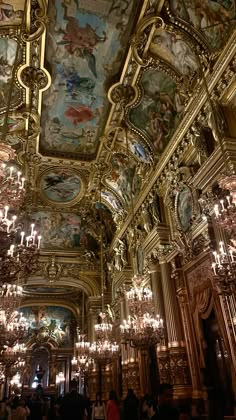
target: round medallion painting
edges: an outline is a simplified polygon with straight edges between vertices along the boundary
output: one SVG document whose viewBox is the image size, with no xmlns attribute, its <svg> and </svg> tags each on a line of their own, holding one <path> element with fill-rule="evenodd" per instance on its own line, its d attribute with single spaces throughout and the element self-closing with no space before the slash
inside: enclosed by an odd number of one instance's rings
<svg viewBox="0 0 236 420">
<path fill-rule="evenodd" d="M 67 169 L 61 168 L 55 168 L 54 170 L 48 171 L 42 176 L 41 181 L 41 190 L 44 196 L 50 201 L 55 203 L 62 204 L 68 203 L 78 198 L 81 192 L 82 186 L 81 178 L 79 176 L 76 172 Z"/>
<path fill-rule="evenodd" d="M 177 201 L 176 205 L 178 221 L 181 228 L 185 233 L 189 228 L 190 228 L 192 216 L 193 216 L 193 199 L 191 189 L 186 185 L 184 185 L 182 189 L 179 193 L 177 197 Z"/>
</svg>

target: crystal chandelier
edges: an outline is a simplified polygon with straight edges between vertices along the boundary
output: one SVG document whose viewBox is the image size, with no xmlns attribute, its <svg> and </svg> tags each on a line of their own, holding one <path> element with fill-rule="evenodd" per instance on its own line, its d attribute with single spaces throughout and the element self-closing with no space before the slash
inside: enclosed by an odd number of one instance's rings
<svg viewBox="0 0 236 420">
<path fill-rule="evenodd" d="M 0 365 L 5 374 L 9 376 L 10 373 L 14 375 L 14 372 L 19 371 L 23 369 L 25 365 L 25 362 L 24 357 L 27 350 L 27 347 L 23 344 L 17 342 L 14 346 L 10 347 L 5 346 L 3 350 L 1 350 L 0 355 Z"/>
<path fill-rule="evenodd" d="M 90 349 L 90 354 L 93 359 L 100 365 L 104 364 L 108 364 L 112 363 L 113 360 L 119 356 L 119 345 L 115 342 L 107 340 L 103 340 L 101 341 L 97 341 L 92 343 Z"/>
<path fill-rule="evenodd" d="M 112 338 L 112 331 L 113 327 L 111 323 L 107 320 L 107 316 L 106 313 L 101 312 L 99 315 L 101 322 L 97 324 L 96 323 L 94 327 L 95 329 L 95 335 L 97 340 L 107 340 Z"/>
<path fill-rule="evenodd" d="M 5 252 L 0 253 L 0 275 L 1 281 L 14 282 L 19 278 L 26 279 L 31 273 L 37 269 L 39 255 L 39 251 L 42 237 L 34 230 L 34 224 L 31 224 L 31 230 L 30 235 L 26 235 L 23 231 L 19 233 L 15 228 L 15 222 L 16 218 L 8 219 L 8 213 L 6 207 L 3 219 L 0 214 L 0 227 L 3 221 L 7 227 L 4 232 L 0 232 L 0 238 L 2 233 L 5 235 L 6 243 L 8 238 L 13 236 L 15 240 L 15 244 L 11 244 L 8 250 Z"/>
<path fill-rule="evenodd" d="M 113 325 L 109 321 L 107 315 L 104 311 L 104 268 L 103 270 L 104 261 L 103 250 L 104 252 L 103 235 L 103 231 L 104 227 L 102 217 L 102 213 L 101 211 L 100 232 L 101 254 L 100 266 L 101 272 L 101 313 L 99 314 L 100 322 L 94 326 L 95 332 L 95 342 L 91 343 L 90 350 L 90 355 L 99 365 L 103 365 L 111 363 L 119 354 L 119 346 L 113 339 Z M 102 173 L 100 173 L 100 207 L 101 205 L 102 188 L 101 179 Z"/>
<path fill-rule="evenodd" d="M 121 337 L 125 342 L 129 342 L 131 346 L 141 349 L 148 348 L 159 343 L 162 339 L 164 335 L 164 330 L 163 321 L 157 314 L 154 318 L 153 313 L 154 308 L 152 292 L 149 288 L 144 286 L 142 277 L 139 275 L 135 275 L 133 279 L 133 286 L 130 291 L 126 291 L 126 297 L 130 313 L 128 319 L 123 321 L 120 327 L 121 331 Z"/>
<path fill-rule="evenodd" d="M 214 262 L 212 263 L 212 267 L 214 276 L 214 280 L 220 291 L 224 294 L 229 295 L 235 293 L 236 287 L 236 249 L 229 245 L 225 244 L 221 241 L 219 244 L 219 252 L 213 251 Z"/>
<path fill-rule="evenodd" d="M 228 195 L 220 200 L 220 203 L 214 205 L 214 211 L 216 220 L 219 225 L 228 232 L 231 233 L 232 231 L 236 226 L 236 175 L 235 178 L 235 188 L 234 190 L 230 190 L 230 195 Z M 219 180 L 219 185 L 223 190 L 223 185 L 226 185 L 225 181 L 227 177 L 220 181 Z M 224 188 L 227 189 L 231 189 L 228 185 L 226 186 L 230 188 Z"/>
<path fill-rule="evenodd" d="M 90 342 L 85 341 L 86 335 L 84 334 L 80 334 L 79 330 L 76 331 L 78 331 L 77 338 L 78 336 L 78 340 L 75 345 L 76 350 L 78 355 L 81 356 L 85 356 L 89 354 Z"/>
<path fill-rule="evenodd" d="M 107 316 L 103 311 L 99 314 L 101 322 L 95 325 L 95 342 L 91 343 L 90 350 L 90 356 L 99 364 L 107 364 L 111 363 L 114 359 L 118 357 L 119 353 L 119 346 L 113 339 L 113 325 L 109 321 Z M 104 305 L 102 302 L 102 307 Z"/>
<path fill-rule="evenodd" d="M 19 209 L 24 199 L 25 193 L 25 179 L 22 175 L 22 173 L 12 166 L 9 166 L 3 163 L 0 170 L 0 207 L 3 209 L 6 205 L 10 208 L 14 208 L 15 211 Z"/>
<path fill-rule="evenodd" d="M 91 346 L 90 342 L 86 341 L 86 335 L 84 334 L 80 334 L 80 332 L 78 328 L 77 333 L 78 340 L 75 344 L 75 350 L 76 356 L 74 356 L 71 362 L 73 369 L 77 371 L 78 373 L 83 374 L 87 370 L 88 370 L 93 361 L 90 356 L 90 346 Z M 82 320 L 83 325 L 84 324 L 84 320 Z M 83 311 L 83 315 L 84 317 L 84 313 Z"/>
<path fill-rule="evenodd" d="M 0 288 L 0 349 L 4 349 L 4 346 L 8 346 L 12 347 L 17 341 L 22 339 L 26 334 L 28 330 L 28 324 L 26 320 L 21 313 L 16 310 L 20 305 L 22 297 L 23 291 L 22 287 L 15 284 L 3 284 Z"/>
</svg>

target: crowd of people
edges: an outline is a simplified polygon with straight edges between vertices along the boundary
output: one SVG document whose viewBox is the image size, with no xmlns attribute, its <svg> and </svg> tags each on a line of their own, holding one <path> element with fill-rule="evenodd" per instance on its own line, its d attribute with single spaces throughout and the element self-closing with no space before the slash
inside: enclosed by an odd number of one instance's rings
<svg viewBox="0 0 236 420">
<path fill-rule="evenodd" d="M 190 420 L 191 416 L 186 407 L 176 408 L 173 401 L 173 390 L 171 385 L 166 383 L 160 385 L 158 395 L 156 396 L 147 395 L 139 400 L 132 389 L 129 389 L 125 400 L 121 402 L 118 401 L 115 391 L 111 391 L 107 402 L 103 401 L 99 392 L 96 396 L 95 402 L 91 403 L 89 399 L 81 395 L 77 391 L 77 382 L 72 381 L 70 392 L 63 397 L 46 399 L 36 391 L 30 398 L 20 398 L 16 396 L 13 398 L 2 401 L 0 407 L 0 420 L 149 420 Z"/>
</svg>

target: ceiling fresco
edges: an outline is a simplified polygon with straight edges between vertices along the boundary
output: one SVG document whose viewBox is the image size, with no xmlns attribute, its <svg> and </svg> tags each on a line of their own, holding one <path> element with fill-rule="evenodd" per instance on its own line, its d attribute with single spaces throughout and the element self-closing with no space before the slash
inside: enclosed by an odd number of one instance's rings
<svg viewBox="0 0 236 420">
<path fill-rule="evenodd" d="M 17 51 L 17 41 L 14 39 L 5 37 L 1 37 L 0 40 L 0 111 L 5 110 L 7 105 L 12 78 L 12 74 L 13 68 L 15 62 Z M 18 106 L 21 101 L 22 93 L 20 89 L 14 83 L 13 89 L 11 95 L 11 107 Z"/>
<path fill-rule="evenodd" d="M 191 47 L 187 43 L 186 41 L 182 39 L 180 35 L 173 32 L 168 31 L 161 28 L 158 28 L 154 33 L 149 49 L 152 55 L 160 57 L 163 60 L 170 64 L 182 75 L 187 76 L 198 71 L 198 65 L 196 57 Z"/>
<path fill-rule="evenodd" d="M 171 138 L 182 117 L 182 113 L 184 109 L 184 104 L 176 84 L 169 76 L 162 72 L 154 69 L 149 69 L 143 73 L 140 82 L 143 93 L 140 103 L 129 112 L 129 120 L 132 124 L 138 130 L 151 141 L 155 149 L 156 153 L 161 154 Z"/>
<path fill-rule="evenodd" d="M 126 154 L 120 153 L 116 153 L 112 155 L 111 160 L 112 169 L 110 173 L 106 178 L 106 182 L 110 187 L 114 188 L 117 193 L 125 204 L 125 207 L 128 207 L 131 203 L 131 192 L 135 200 L 140 191 L 141 185 L 141 178 L 137 172 L 137 165 L 134 160 L 128 158 Z M 131 184 L 132 186 L 132 192 L 131 189 Z"/>
<path fill-rule="evenodd" d="M 67 168 L 62 168 L 58 167 L 54 169 L 46 171 L 42 176 L 40 182 L 42 195 L 50 202 L 56 204 L 68 203 L 71 204 L 73 200 L 78 199 L 81 192 L 82 187 L 82 183 L 81 178 L 76 172 L 71 170 Z"/>
<path fill-rule="evenodd" d="M 152 158 L 150 150 L 150 145 L 147 145 L 141 137 L 136 133 L 128 129 L 127 134 L 127 141 L 122 131 L 118 133 L 116 141 L 116 145 L 117 144 L 122 147 L 125 151 L 127 154 L 127 147 L 128 145 L 129 153 L 131 153 L 140 161 L 144 163 L 150 163 L 152 160 Z"/>
<path fill-rule="evenodd" d="M 113 211 L 117 212 L 121 210 L 122 209 L 122 205 L 121 204 L 111 191 L 105 190 L 104 192 L 104 189 L 101 193 L 102 199 L 103 200 L 111 207 Z"/>
<path fill-rule="evenodd" d="M 59 2 L 51 0 L 49 4 L 49 11 L 50 23 L 47 31 L 46 52 L 45 61 L 52 78 L 52 86 L 43 94 L 42 131 L 40 139 L 40 149 L 44 154 L 69 156 L 76 154 L 78 158 L 89 160 L 94 158 L 109 105 L 106 95 L 110 81 L 120 70 L 125 51 L 125 47 L 132 27 L 132 21 L 134 17 L 133 8 L 137 2 L 131 1 L 124 1 L 96 0 L 73 2 Z"/>
<path fill-rule="evenodd" d="M 35 229 L 42 234 L 42 249 L 54 249 L 58 250 L 63 249 L 84 251 L 90 249 L 96 250 L 98 246 L 96 241 L 87 231 L 88 227 L 85 219 L 72 213 L 56 212 L 41 211 L 31 215 L 32 222 L 35 223 Z"/>
<path fill-rule="evenodd" d="M 170 0 L 172 11 L 179 17 L 192 24 L 197 30 L 201 32 L 213 49 L 219 49 L 225 43 L 228 38 L 230 33 L 235 26 L 236 12 L 236 4 L 235 0 L 214 0 L 216 1 L 208 0 Z"/>
<path fill-rule="evenodd" d="M 0 2 L 0 27 L 6 25 L 20 25 L 22 20 L 25 2 L 25 0 L 7 0 L 7 2 L 3 1 Z"/>
</svg>

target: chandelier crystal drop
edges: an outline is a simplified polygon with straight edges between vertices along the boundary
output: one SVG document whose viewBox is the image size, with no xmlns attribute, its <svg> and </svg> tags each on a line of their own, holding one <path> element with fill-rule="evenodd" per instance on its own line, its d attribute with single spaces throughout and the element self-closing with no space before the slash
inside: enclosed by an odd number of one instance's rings
<svg viewBox="0 0 236 420">
<path fill-rule="evenodd" d="M 133 279 L 133 286 L 130 291 L 126 291 L 126 298 L 130 314 L 127 320 L 124 320 L 120 326 L 121 336 L 124 342 L 129 342 L 131 346 L 141 349 L 148 348 L 159 343 L 163 339 L 164 333 L 164 324 L 159 315 L 153 316 L 154 309 L 153 296 L 150 288 L 144 285 L 144 281 L 141 275 L 135 275 Z"/>
<path fill-rule="evenodd" d="M 212 268 L 215 282 L 221 292 L 225 294 L 231 294 L 235 292 L 236 286 L 236 250 L 233 246 L 225 244 L 221 241 L 219 244 L 219 252 L 215 251 L 213 253 L 213 258 L 214 260 L 212 264 Z"/>
</svg>

